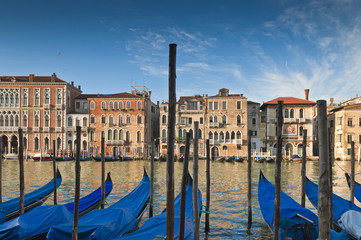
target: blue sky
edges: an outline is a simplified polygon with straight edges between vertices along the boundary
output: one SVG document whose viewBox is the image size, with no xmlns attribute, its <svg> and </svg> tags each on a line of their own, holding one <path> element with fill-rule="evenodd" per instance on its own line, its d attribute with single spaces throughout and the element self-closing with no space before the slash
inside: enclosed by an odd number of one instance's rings
<svg viewBox="0 0 361 240">
<path fill-rule="evenodd" d="M 289 0 L 273 1 L 265 0 L 243 1 L 237 0 L 177 1 L 102 0 L 72 1 L 68 0 L 5 0 L 1 2 L 0 25 L 0 75 L 4 76 L 37 75 L 51 75 L 54 71 L 61 79 L 81 85 L 84 93 L 110 93 L 130 91 L 130 85 L 146 85 L 152 92 L 153 102 L 168 98 L 168 77 L 169 43 L 177 43 L 177 97 L 198 94 L 215 95 L 220 88 L 229 88 L 231 93 L 242 93 L 252 101 L 263 102 L 282 96 L 291 96 L 304 98 L 304 88 L 310 88 L 310 100 L 335 98 L 336 103 L 361 94 L 361 0 L 331 0 L 301 1 Z"/>
</svg>

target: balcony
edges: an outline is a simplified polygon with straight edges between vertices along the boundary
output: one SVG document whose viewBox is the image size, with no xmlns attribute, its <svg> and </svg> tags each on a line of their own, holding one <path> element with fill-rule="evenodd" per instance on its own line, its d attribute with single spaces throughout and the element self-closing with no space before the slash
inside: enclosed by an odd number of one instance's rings
<svg viewBox="0 0 361 240">
<path fill-rule="evenodd" d="M 21 127 L 23 131 L 23 132 L 27 132 L 28 131 L 28 127 Z"/>
<path fill-rule="evenodd" d="M 44 109 L 50 109 L 50 104 L 44 104 Z"/>
<path fill-rule="evenodd" d="M 63 130 L 63 128 L 61 127 L 56 127 L 55 130 L 57 132 L 62 132 Z"/>
<path fill-rule="evenodd" d="M 38 127 L 33 127 L 33 132 L 39 132 L 40 130 L 40 128 Z"/>
<path fill-rule="evenodd" d="M 167 137 L 162 137 L 161 140 L 162 142 L 166 142 L 167 141 Z"/>
<path fill-rule="evenodd" d="M 180 142 L 185 142 L 186 138 L 184 137 L 179 137 L 175 139 L 177 140 L 175 141 Z"/>
<path fill-rule="evenodd" d="M 210 144 L 213 145 L 220 145 L 220 144 L 219 140 L 210 139 Z"/>
<path fill-rule="evenodd" d="M 107 140 L 107 145 L 110 146 L 123 146 L 124 144 L 124 140 Z"/>
<path fill-rule="evenodd" d="M 336 127 L 336 131 L 341 130 L 342 130 L 342 125 L 337 125 Z"/>
<path fill-rule="evenodd" d="M 336 142 L 335 146 L 336 144 L 336 147 L 342 147 L 342 143 L 340 142 Z"/>
<path fill-rule="evenodd" d="M 217 128 L 221 125 L 217 122 L 210 122 L 209 125 L 210 128 Z"/>
<path fill-rule="evenodd" d="M 56 109 L 63 109 L 63 104 L 56 104 Z"/>
<path fill-rule="evenodd" d="M 13 132 L 14 132 L 18 131 L 18 127 L 0 127 L 0 131 Z"/>
<path fill-rule="evenodd" d="M 242 144 L 243 140 L 241 139 L 236 139 L 236 143 L 238 144 Z"/>
<path fill-rule="evenodd" d="M 43 132 L 50 132 L 50 127 L 43 127 Z"/>
</svg>

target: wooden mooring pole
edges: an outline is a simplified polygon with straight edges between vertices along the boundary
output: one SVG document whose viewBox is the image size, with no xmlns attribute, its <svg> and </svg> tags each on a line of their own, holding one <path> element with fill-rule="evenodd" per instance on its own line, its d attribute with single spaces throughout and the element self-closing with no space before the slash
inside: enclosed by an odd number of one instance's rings
<svg viewBox="0 0 361 240">
<path fill-rule="evenodd" d="M 154 195 L 154 147 L 155 145 L 153 140 L 151 144 L 151 149 L 150 168 L 151 168 L 150 173 L 150 178 L 151 188 L 150 197 L 149 214 L 149 218 L 153 217 L 153 213 Z"/>
<path fill-rule="evenodd" d="M 54 191 L 54 201 L 53 199 L 54 205 L 57 205 L 57 176 L 56 163 L 55 159 L 56 161 L 56 140 L 53 140 L 53 160 L 52 158 L 53 162 L 53 175 Z"/>
<path fill-rule="evenodd" d="M 79 210 L 80 189 L 80 173 L 81 169 L 80 164 L 80 153 L 81 133 L 81 127 L 77 125 L 76 130 L 76 151 L 75 172 L 75 195 L 74 204 L 73 223 L 72 236 L 72 240 L 77 240 L 78 238 L 78 230 Z"/>
<path fill-rule="evenodd" d="M 354 203 L 354 199 L 355 183 L 355 153 L 354 149 L 355 147 L 355 143 L 353 140 L 351 143 L 351 175 L 350 173 L 351 180 L 350 187 L 351 191 L 350 196 L 350 200 L 353 204 Z"/>
<path fill-rule="evenodd" d="M 195 240 L 199 240 L 199 232 L 200 222 L 199 211 L 198 190 L 198 174 L 199 170 L 198 153 L 198 148 L 199 128 L 199 122 L 195 120 L 194 125 L 194 129 L 193 150 L 193 195 L 192 193 L 193 199 L 193 212 L 194 232 L 194 238 Z"/>
<path fill-rule="evenodd" d="M 277 150 L 276 160 L 275 175 L 275 189 L 274 210 L 273 232 L 273 238 L 274 240 L 278 240 L 279 238 L 280 222 L 280 217 L 281 195 L 281 172 L 282 150 L 282 138 L 283 116 L 283 101 L 278 101 L 277 112 Z"/>
<path fill-rule="evenodd" d="M 329 209 L 330 215 L 329 213 L 330 221 L 329 219 L 330 225 L 330 229 L 333 229 L 333 190 L 333 183 L 332 185 L 333 179 L 332 181 L 333 177 L 332 169 L 333 161 L 334 157 L 331 148 L 331 139 L 330 128 L 328 128 L 328 139 L 329 159 L 328 163 L 329 181 L 329 199 L 328 197 L 329 203 Z"/>
<path fill-rule="evenodd" d="M 305 192 L 306 174 L 306 167 L 307 153 L 306 149 L 307 145 L 307 129 L 303 129 L 303 136 L 302 153 L 302 161 L 301 176 L 302 180 L 301 191 L 301 206 L 304 207 L 305 207 Z"/>
<path fill-rule="evenodd" d="M 318 195 L 318 209 L 319 231 L 319 239 L 330 239 L 330 225 L 329 191 L 329 161 L 328 146 L 327 127 L 326 104 L 326 100 L 317 100 L 317 115 L 318 129 L 319 151 L 319 172 Z"/>
<path fill-rule="evenodd" d="M 19 215 L 25 214 L 24 213 L 24 209 L 25 193 L 24 174 L 24 168 L 23 149 L 23 132 L 21 128 L 18 129 L 19 139 L 19 149 L 18 153 L 19 163 L 19 170 L 20 178 L 19 176 L 20 182 L 20 192 L 19 211 Z"/>
<path fill-rule="evenodd" d="M 248 181 L 248 191 L 247 195 L 248 199 L 248 226 L 247 228 L 248 232 L 251 228 L 252 224 L 252 184 L 251 174 L 252 170 L 251 148 L 251 130 L 248 130 L 248 134 L 247 139 L 248 143 L 247 147 L 249 148 L 247 149 L 248 155 L 247 157 L 248 161 L 248 171 L 247 175 Z"/>
<path fill-rule="evenodd" d="M 101 142 L 101 205 L 101 209 L 104 209 L 105 201 L 105 158 L 104 154 L 105 150 L 105 141 L 104 137 L 102 137 Z"/>
<path fill-rule="evenodd" d="M 168 135 L 167 142 L 168 140 L 167 149 L 167 197 L 166 225 L 166 234 L 167 240 L 174 240 L 174 145 L 175 127 L 175 123 L 176 99 L 176 50 L 177 44 L 170 44 L 169 47 L 169 101 L 168 108 L 169 106 L 168 117 Z"/>
<path fill-rule="evenodd" d="M 2 150 L 3 152 L 2 145 L 3 147 L 2 139 L 1 137 L 0 140 L 0 203 L 2 203 L 2 158 L 3 154 Z"/>
<path fill-rule="evenodd" d="M 184 240 L 185 222 L 186 194 L 186 190 L 188 174 L 189 153 L 190 151 L 190 134 L 188 131 L 186 134 L 185 153 L 183 167 L 182 182 L 181 189 L 181 193 L 179 221 L 179 230 L 178 239 L 180 240 Z"/>
<path fill-rule="evenodd" d="M 210 226 L 209 222 L 210 216 L 209 217 L 210 209 L 210 187 L 211 183 L 210 172 L 210 143 L 208 138 L 206 141 L 206 206 L 205 225 L 205 231 L 207 234 L 210 230 Z"/>
</svg>

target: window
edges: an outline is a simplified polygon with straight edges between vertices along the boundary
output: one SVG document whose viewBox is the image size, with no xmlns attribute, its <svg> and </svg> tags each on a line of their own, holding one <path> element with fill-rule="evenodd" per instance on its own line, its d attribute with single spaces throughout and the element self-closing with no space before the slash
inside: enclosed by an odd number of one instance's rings
<svg viewBox="0 0 361 240">
<path fill-rule="evenodd" d="M 162 115 L 162 124 L 166 124 L 166 115 Z"/>
<path fill-rule="evenodd" d="M 252 124 L 255 125 L 256 125 L 256 118 L 252 118 Z"/>
<path fill-rule="evenodd" d="M 138 110 L 142 109 L 142 103 L 143 102 L 139 101 L 137 103 L 137 109 L 140 109 Z"/>
<path fill-rule="evenodd" d="M 200 110 L 203 110 L 203 104 L 204 103 L 200 102 Z"/>
<path fill-rule="evenodd" d="M 201 129 L 197 129 L 199 130 L 198 133 L 198 138 L 201 139 L 202 139 L 202 130 Z"/>
<path fill-rule="evenodd" d="M 334 126 L 334 120 L 330 120 L 330 128 L 333 128 Z"/>
<path fill-rule="evenodd" d="M 28 89 L 23 89 L 23 106 L 28 106 Z M 1 100 L 0 100 L 3 105 L 4 102 L 4 95 L 1 95 Z"/>
<path fill-rule="evenodd" d="M 209 102 L 208 105 L 209 110 L 213 110 L 213 102 Z"/>
<path fill-rule="evenodd" d="M 347 126 L 349 127 L 353 127 L 353 119 L 352 118 L 348 118 L 347 121 Z"/>
<path fill-rule="evenodd" d="M 299 136 L 303 136 L 303 127 L 300 127 L 299 130 Z"/>
<path fill-rule="evenodd" d="M 45 102 L 43 103 L 47 104 L 50 104 L 50 95 L 47 91 L 45 94 L 45 100 L 44 98 Z M 46 89 L 46 90 L 50 91 L 47 89 Z"/>
<path fill-rule="evenodd" d="M 80 126 L 80 121 L 78 117 L 76 120 L 76 126 Z"/>
<path fill-rule="evenodd" d="M 101 108 L 104 109 L 106 109 L 106 103 L 103 101 L 101 104 Z"/>
<path fill-rule="evenodd" d="M 290 118 L 294 118 L 295 117 L 294 114 L 294 109 L 291 109 L 290 112 Z"/>
<path fill-rule="evenodd" d="M 283 117 L 288 118 L 289 118 L 289 110 L 287 109 L 285 109 L 285 116 Z"/>
<path fill-rule="evenodd" d="M 211 115 L 209 118 L 209 122 L 212 123 L 213 123 L 213 117 Z"/>
<path fill-rule="evenodd" d="M 110 128 L 108 131 L 108 140 L 112 140 L 112 131 Z"/>
<path fill-rule="evenodd" d="M 121 100 L 119 103 L 119 109 L 123 109 L 123 102 Z"/>
<path fill-rule="evenodd" d="M 183 105 L 181 105 L 181 110 L 184 110 L 185 108 L 185 106 Z"/>
<path fill-rule="evenodd" d="M 76 102 L 76 109 L 80 109 L 80 102 Z"/>
<path fill-rule="evenodd" d="M 58 93 L 57 96 L 57 104 L 62 104 L 62 97 L 61 93 Z"/>
<path fill-rule="evenodd" d="M 167 134 L 166 129 L 163 129 L 162 132 L 162 138 L 166 138 L 167 136 Z"/>
<path fill-rule="evenodd" d="M 342 116 L 340 117 L 338 117 L 337 120 L 337 125 L 342 125 Z"/>
<path fill-rule="evenodd" d="M 114 109 L 118 109 L 118 102 L 114 102 Z"/>
<path fill-rule="evenodd" d="M 185 117 L 181 117 L 180 122 L 181 125 L 185 125 L 186 123 L 186 118 Z"/>
<path fill-rule="evenodd" d="M 225 102 L 224 100 L 222 103 L 222 109 L 225 110 L 226 110 L 227 104 L 226 100 Z"/>
<path fill-rule="evenodd" d="M 35 137 L 34 142 L 34 150 L 39 150 L 39 141 L 38 137 Z"/>
<path fill-rule="evenodd" d="M 359 135 L 359 144 L 361 144 L 361 135 Z"/>
<path fill-rule="evenodd" d="M 95 102 L 93 101 L 91 101 L 90 105 L 90 109 L 93 110 L 95 109 Z"/>
<path fill-rule="evenodd" d="M 242 106 L 241 101 L 237 101 L 237 109 L 241 109 Z"/>
<path fill-rule="evenodd" d="M 44 123 L 45 127 L 49 127 L 49 117 L 47 114 L 45 117 Z"/>
<path fill-rule="evenodd" d="M 120 115 L 118 117 L 118 123 L 119 125 L 123 124 L 123 117 L 124 116 Z"/>
<path fill-rule="evenodd" d="M 347 143 L 350 144 L 351 144 L 352 140 L 353 142 L 352 135 L 347 135 Z"/>
<path fill-rule="evenodd" d="M 107 116 L 103 115 L 101 117 L 101 123 L 104 124 L 106 123 L 106 117 Z"/>
<path fill-rule="evenodd" d="M 131 108 L 131 104 L 130 101 L 127 101 L 126 104 L 126 109 L 130 109 Z"/>
<path fill-rule="evenodd" d="M 88 108 L 88 102 L 83 102 L 83 109 L 87 110 Z"/>
<path fill-rule="evenodd" d="M 92 115 L 90 117 L 90 122 L 91 124 L 95 124 L 95 117 L 96 116 Z"/>
<path fill-rule="evenodd" d="M 217 123 L 218 121 L 218 117 L 216 116 L 214 116 L 214 122 Z"/>
<path fill-rule="evenodd" d="M 113 115 L 109 115 L 109 124 L 113 124 Z"/>
<path fill-rule="evenodd" d="M 94 131 L 90 131 L 90 141 L 93 142 L 94 140 Z"/>
<path fill-rule="evenodd" d="M 167 106 L 163 106 L 163 111 L 166 112 L 167 110 Z"/>
<path fill-rule="evenodd" d="M 113 135 L 113 140 L 117 140 L 118 138 L 118 131 L 115 129 L 114 128 Z"/>
<path fill-rule="evenodd" d="M 131 117 L 132 116 L 128 115 L 126 117 L 126 122 L 127 124 L 131 124 Z"/>
<path fill-rule="evenodd" d="M 359 118 L 359 125 L 361 128 L 361 118 Z"/>
<path fill-rule="evenodd" d="M 336 139 L 337 143 L 341 143 L 342 141 L 342 134 L 337 134 Z"/>
<path fill-rule="evenodd" d="M 141 124 L 142 122 L 142 117 L 143 116 L 139 115 L 137 117 L 137 124 Z"/>
<path fill-rule="evenodd" d="M 192 124 L 192 118 L 188 118 L 188 124 Z"/>
<path fill-rule="evenodd" d="M 209 134 L 208 138 L 210 139 L 213 139 L 213 133 L 211 132 L 209 132 L 208 136 Z"/>
<path fill-rule="evenodd" d="M 200 120 L 200 124 L 203 124 L 203 117 L 201 117 Z"/>
<path fill-rule="evenodd" d="M 61 117 L 59 114 L 57 117 L 57 127 L 61 127 Z"/>
<path fill-rule="evenodd" d="M 351 148 L 348 148 L 347 151 L 347 155 L 351 155 Z"/>
<path fill-rule="evenodd" d="M 301 109 L 299 111 L 299 118 L 304 118 L 304 111 L 305 110 Z"/>
<path fill-rule="evenodd" d="M 218 102 L 214 102 L 214 110 L 218 110 Z"/>
<path fill-rule="evenodd" d="M 27 117 L 25 114 L 23 117 L 23 127 L 27 127 L 28 125 Z M 1 115 L 0 120 L 0 126 L 3 126 L 3 118 Z"/>
<path fill-rule="evenodd" d="M 35 117 L 34 123 L 34 127 L 39 127 L 39 117 L 37 114 Z"/>
<path fill-rule="evenodd" d="M 128 130 L 126 133 L 126 141 L 129 142 L 130 142 L 130 133 Z"/>
<path fill-rule="evenodd" d="M 35 94 L 35 99 L 34 104 L 35 106 L 39 106 L 40 104 L 40 95 L 39 94 Z"/>
<path fill-rule="evenodd" d="M 225 124 L 227 123 L 227 119 L 226 115 L 223 115 L 222 119 L 222 123 Z"/>
<path fill-rule="evenodd" d="M 237 125 L 240 125 L 241 123 L 241 116 L 239 115 L 237 115 Z"/>
<path fill-rule="evenodd" d="M 137 131 L 137 142 L 141 142 L 141 132 L 139 131 Z"/>
<path fill-rule="evenodd" d="M 86 127 L 87 125 L 87 118 L 85 116 L 83 119 L 83 127 Z"/>
<path fill-rule="evenodd" d="M 109 109 L 113 109 L 113 102 L 111 102 L 113 101 L 109 102 Z"/>
<path fill-rule="evenodd" d="M 197 110 L 197 102 L 191 101 L 192 102 L 187 102 L 187 110 Z"/>
</svg>

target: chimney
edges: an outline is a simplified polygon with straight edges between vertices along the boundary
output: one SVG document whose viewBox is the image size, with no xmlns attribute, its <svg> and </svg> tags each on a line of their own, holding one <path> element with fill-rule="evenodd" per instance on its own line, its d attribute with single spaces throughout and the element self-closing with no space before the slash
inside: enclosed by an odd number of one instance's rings
<svg viewBox="0 0 361 240">
<path fill-rule="evenodd" d="M 81 85 L 78 85 L 78 89 L 81 90 Z"/>
<path fill-rule="evenodd" d="M 29 82 L 34 82 L 34 74 L 29 74 Z"/>
<path fill-rule="evenodd" d="M 334 98 L 330 98 L 330 106 L 331 106 L 335 105 L 332 103 L 334 102 Z"/>
<path fill-rule="evenodd" d="M 71 85 L 74 86 L 74 81 L 71 81 Z"/>
<path fill-rule="evenodd" d="M 55 73 L 53 73 L 51 77 L 51 82 L 55 82 L 56 78 L 57 77 Z"/>
<path fill-rule="evenodd" d="M 305 90 L 305 99 L 308 100 L 309 100 L 309 89 L 305 89 L 304 92 Z"/>
</svg>

